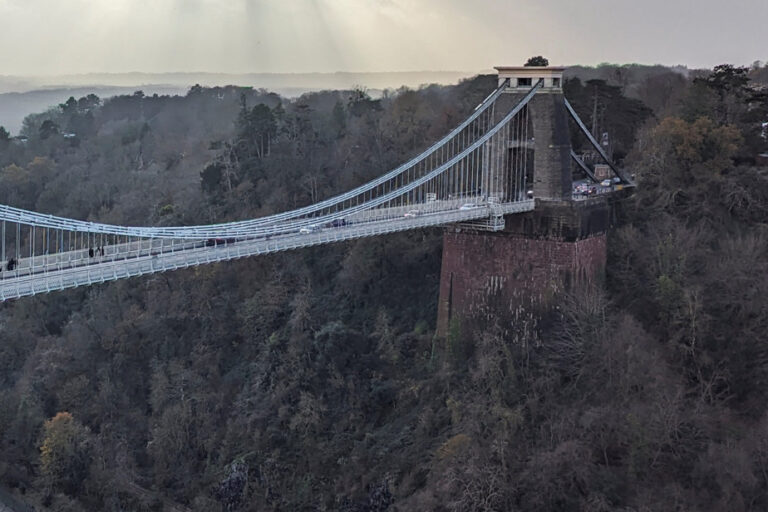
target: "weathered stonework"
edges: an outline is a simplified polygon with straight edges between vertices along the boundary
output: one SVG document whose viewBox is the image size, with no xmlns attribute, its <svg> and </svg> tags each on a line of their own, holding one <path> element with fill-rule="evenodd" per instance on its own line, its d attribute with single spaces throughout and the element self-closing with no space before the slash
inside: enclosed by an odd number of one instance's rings
<svg viewBox="0 0 768 512">
<path fill-rule="evenodd" d="M 533 149 L 533 168 L 526 167 L 524 172 L 532 171 L 532 183 L 518 180 L 519 173 L 497 173 L 489 183 L 489 193 L 504 200 L 519 200 L 521 193 L 527 197 L 531 189 L 536 202 L 534 211 L 506 216 L 504 230 L 499 232 L 476 231 L 462 227 L 446 228 L 444 239 L 437 331 L 438 335 L 446 335 L 453 319 L 481 321 L 494 314 L 516 318 L 521 308 L 546 307 L 554 296 L 572 284 L 599 278 L 603 274 L 607 256 L 606 235 L 611 223 L 612 202 L 603 196 L 573 202 L 569 120 L 562 89 L 563 67 L 498 67 L 500 84 L 507 83 L 509 87 L 496 101 L 493 121 L 498 124 L 541 79 L 542 85 L 527 105 L 527 121 L 512 126 L 507 141 L 489 143 L 486 149 L 489 161 L 504 161 L 504 151 L 527 155 Z"/>
<path fill-rule="evenodd" d="M 546 306 L 554 295 L 566 289 L 570 284 L 599 278 L 603 274 L 607 255 L 606 233 L 609 223 L 609 210 L 607 204 L 602 201 L 591 204 L 559 203 L 543 203 L 533 212 L 508 217 L 506 230 L 499 232 L 484 232 L 453 228 L 445 230 L 438 311 L 437 334 L 444 337 L 453 318 L 464 320 L 480 319 L 492 309 L 494 314 L 514 316 L 517 309 L 531 305 Z"/>
<path fill-rule="evenodd" d="M 498 122 L 519 103 L 533 85 L 540 81 L 544 84 L 538 90 L 526 107 L 530 125 L 521 129 L 517 126 L 510 133 L 510 143 L 523 143 L 527 148 L 529 143 L 533 142 L 534 155 L 533 168 L 533 183 L 527 183 L 536 199 L 553 200 L 562 200 L 570 198 L 572 188 L 569 123 L 567 110 L 565 106 L 562 87 L 563 67 L 517 67 L 501 66 L 496 68 L 499 73 L 499 83 L 509 80 L 509 87 L 497 100 L 494 110 L 494 123 Z M 507 197 L 508 186 L 504 176 L 496 176 L 497 182 L 492 185 L 493 193 L 500 197 Z M 496 154 L 501 148 L 489 147 L 490 154 L 496 159 Z"/>
<path fill-rule="evenodd" d="M 537 93 L 527 105 L 531 126 L 526 132 L 529 136 L 533 136 L 534 162 L 533 183 L 529 184 L 535 198 L 549 200 L 565 200 L 572 195 L 571 150 L 568 117 L 562 93 L 549 92 L 551 93 Z M 525 95 L 517 92 L 509 92 L 500 96 L 496 103 L 494 122 L 499 122 Z M 493 188 L 498 196 L 505 197 L 506 193 L 500 192 L 506 182 L 503 176 L 496 176 L 497 182 Z M 491 155 L 499 149 L 490 147 Z"/>
</svg>

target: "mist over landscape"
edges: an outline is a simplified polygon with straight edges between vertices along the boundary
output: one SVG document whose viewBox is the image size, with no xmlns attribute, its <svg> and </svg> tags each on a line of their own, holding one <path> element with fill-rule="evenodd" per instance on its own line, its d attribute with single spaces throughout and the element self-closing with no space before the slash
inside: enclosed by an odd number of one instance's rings
<svg viewBox="0 0 768 512">
<path fill-rule="evenodd" d="M 104 98 L 141 91 L 148 95 L 183 95 L 193 85 L 217 86 L 236 85 L 267 89 L 289 98 L 294 98 L 311 91 L 330 90 L 347 90 L 357 87 L 364 87 L 374 96 L 380 96 L 384 89 L 394 90 L 404 86 L 414 88 L 424 84 L 453 84 L 476 73 L 471 72 L 443 71 L 425 71 L 421 72 L 393 72 L 361 73 L 346 72 L 326 73 L 260 73 L 238 74 L 214 73 L 96 73 L 42 77 L 24 77 L 0 76 L 0 119 L 5 128 L 15 135 L 21 128 L 24 117 L 32 112 L 40 112 L 64 102 L 71 96 L 80 97 L 92 93 Z"/>
</svg>

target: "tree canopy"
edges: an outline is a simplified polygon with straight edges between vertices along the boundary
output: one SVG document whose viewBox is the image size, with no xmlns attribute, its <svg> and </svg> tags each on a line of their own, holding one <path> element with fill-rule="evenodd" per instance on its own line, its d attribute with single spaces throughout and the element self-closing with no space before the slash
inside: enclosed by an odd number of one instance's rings
<svg viewBox="0 0 768 512">
<path fill-rule="evenodd" d="M 638 188 L 615 205 L 615 226 L 608 234 L 607 279 L 557 292 L 551 311 L 489 303 L 472 322 L 453 322 L 446 340 L 434 335 L 443 232 L 419 230 L 190 269 L 3 303 L 0 340 L 0 484 L 39 508 L 58 510 L 338 510 L 349 512 L 400 510 L 767 510 L 768 352 L 763 334 L 768 330 L 768 170 L 745 157 L 766 140 L 752 135 L 766 101 L 755 84 L 762 68 L 743 73 L 722 68 L 695 80 L 673 69 L 604 66 L 582 70 L 564 84 L 565 94 L 590 128 L 608 133 L 623 166 L 637 174 Z M 87 96 L 27 117 L 21 139 L 0 144 L 0 203 L 83 219 L 129 225 L 195 224 L 257 217 L 332 196 L 381 174 L 429 146 L 461 121 L 497 86 L 496 76 L 481 76 L 453 85 L 389 91 L 380 97 L 366 90 L 312 92 L 293 99 L 251 88 L 195 86 L 184 96 L 127 95 L 105 99 Z M 79 146 L 55 132 L 77 132 Z"/>
<path fill-rule="evenodd" d="M 535 66 L 540 66 L 544 67 L 549 66 L 549 60 L 542 56 L 535 56 L 528 59 L 525 64 L 526 67 Z"/>
</svg>

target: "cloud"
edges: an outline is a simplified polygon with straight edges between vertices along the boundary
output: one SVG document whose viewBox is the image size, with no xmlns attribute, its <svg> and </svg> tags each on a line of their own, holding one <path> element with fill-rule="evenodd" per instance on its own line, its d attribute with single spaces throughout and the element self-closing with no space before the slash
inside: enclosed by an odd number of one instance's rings
<svg viewBox="0 0 768 512">
<path fill-rule="evenodd" d="M 0 68 L 4 74 L 60 74 L 89 72 L 164 71 L 272 72 L 419 70 L 431 69 L 476 71 L 496 65 L 522 63 L 529 55 L 544 54 L 554 63 L 640 62 L 710 66 L 722 62 L 747 63 L 767 56 L 768 32 L 761 26 L 768 17 L 768 3 L 763 0 L 742 0 L 726 7 L 718 0 L 612 0 L 583 0 L 579 2 L 559 0 L 250 0 L 0 0 Z"/>
</svg>

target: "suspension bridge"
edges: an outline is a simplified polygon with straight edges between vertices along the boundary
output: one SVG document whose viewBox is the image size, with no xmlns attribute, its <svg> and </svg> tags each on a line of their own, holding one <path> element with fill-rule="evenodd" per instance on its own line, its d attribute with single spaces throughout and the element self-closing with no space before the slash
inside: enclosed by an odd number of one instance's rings
<svg viewBox="0 0 768 512">
<path fill-rule="evenodd" d="M 550 144 L 542 118 L 531 114 L 532 99 L 547 94 L 556 108 L 542 109 L 546 117 L 570 116 L 623 186 L 633 184 L 611 161 L 561 93 L 562 68 L 499 68 L 499 86 L 461 124 L 420 154 L 379 177 L 352 190 L 308 206 L 260 218 L 209 225 L 164 227 L 154 226 L 121 226 L 71 219 L 0 205 L 0 301 L 186 267 L 414 229 L 460 223 L 475 229 L 494 231 L 503 229 L 505 216 L 534 210 L 541 200 L 574 200 L 571 188 L 571 159 L 590 179 L 597 180 L 590 168 L 569 148 Z M 562 120 L 553 124 L 555 132 L 561 128 Z"/>
</svg>

